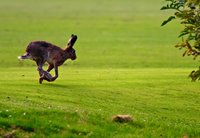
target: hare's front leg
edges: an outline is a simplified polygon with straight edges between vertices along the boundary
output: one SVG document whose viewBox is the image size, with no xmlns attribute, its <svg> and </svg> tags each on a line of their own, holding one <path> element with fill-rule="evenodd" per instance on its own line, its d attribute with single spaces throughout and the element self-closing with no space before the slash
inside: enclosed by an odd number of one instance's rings
<svg viewBox="0 0 200 138">
<path fill-rule="evenodd" d="M 39 81 L 41 84 L 43 80 L 46 80 L 50 82 L 52 79 L 53 78 L 49 72 L 54 68 L 54 66 L 50 64 L 49 65 L 47 71 L 43 72 L 43 74 L 40 78 Z"/>
</svg>

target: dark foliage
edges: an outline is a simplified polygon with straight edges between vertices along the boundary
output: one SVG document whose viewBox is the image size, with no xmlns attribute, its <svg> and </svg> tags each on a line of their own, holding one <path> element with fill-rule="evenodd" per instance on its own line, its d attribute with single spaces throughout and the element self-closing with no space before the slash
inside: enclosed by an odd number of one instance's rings
<svg viewBox="0 0 200 138">
<path fill-rule="evenodd" d="M 160 26 L 163 26 L 175 19 L 177 19 L 181 22 L 179 23 L 184 26 L 184 29 L 180 32 L 179 37 L 183 38 L 182 39 L 181 42 L 174 46 L 180 49 L 184 49 L 185 50 L 183 54 L 183 56 L 193 56 L 193 59 L 196 59 L 200 54 L 200 0 L 166 0 L 167 4 L 160 9 L 163 10 L 174 10 L 174 15 L 170 16 L 167 20 L 163 21 L 162 25 Z M 198 80 L 196 79 L 200 80 L 200 67 L 199 69 L 190 73 L 189 77 L 191 77 L 193 81 Z"/>
</svg>

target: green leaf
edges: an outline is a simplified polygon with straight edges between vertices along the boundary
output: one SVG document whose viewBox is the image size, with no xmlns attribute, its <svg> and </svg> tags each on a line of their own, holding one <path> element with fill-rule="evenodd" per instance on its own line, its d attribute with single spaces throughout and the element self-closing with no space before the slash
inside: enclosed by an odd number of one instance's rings
<svg viewBox="0 0 200 138">
<path fill-rule="evenodd" d="M 170 16 L 167 20 L 163 21 L 164 22 L 160 25 L 162 26 L 166 25 L 166 24 L 174 19 L 176 19 L 175 16 Z"/>
<path fill-rule="evenodd" d="M 160 10 L 165 10 L 170 8 L 168 4 L 167 6 L 163 6 Z"/>
<path fill-rule="evenodd" d="M 193 80 L 191 81 L 196 81 L 198 79 L 199 81 L 200 77 L 200 70 L 195 70 L 197 71 L 192 71 L 189 75 L 189 77 Z"/>
<path fill-rule="evenodd" d="M 185 35 L 189 34 L 189 32 L 183 32 L 177 37 L 181 37 Z"/>
</svg>

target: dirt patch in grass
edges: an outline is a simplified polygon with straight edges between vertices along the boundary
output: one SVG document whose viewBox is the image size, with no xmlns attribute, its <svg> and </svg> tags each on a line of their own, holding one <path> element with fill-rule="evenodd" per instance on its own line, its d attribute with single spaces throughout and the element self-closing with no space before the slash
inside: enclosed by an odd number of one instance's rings
<svg viewBox="0 0 200 138">
<path fill-rule="evenodd" d="M 21 127 L 12 126 L 12 127 L 8 129 L 2 128 L 0 128 L 0 137 L 7 138 L 13 138 L 17 137 L 17 135 L 21 133 L 21 134 L 28 135 L 29 135 L 29 133 L 31 133 L 35 130 L 32 129 L 31 131 L 27 131 L 27 129 L 24 129 Z M 30 136 L 26 136 L 28 137 Z"/>
</svg>

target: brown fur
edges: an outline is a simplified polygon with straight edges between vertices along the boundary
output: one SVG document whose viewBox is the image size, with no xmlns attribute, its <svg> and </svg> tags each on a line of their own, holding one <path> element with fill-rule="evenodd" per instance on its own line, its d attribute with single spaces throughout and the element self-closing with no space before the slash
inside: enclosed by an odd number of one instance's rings
<svg viewBox="0 0 200 138">
<path fill-rule="evenodd" d="M 37 68 L 38 71 L 40 76 L 39 83 L 42 83 L 43 80 L 46 80 L 50 82 L 55 80 L 58 76 L 58 66 L 62 65 L 67 59 L 75 60 L 76 58 L 76 54 L 74 48 L 73 50 L 73 46 L 77 39 L 77 36 L 72 34 L 70 39 L 69 40 L 66 48 L 64 49 L 62 49 L 59 47 L 50 43 L 43 41 L 34 41 L 29 44 L 26 49 L 26 53 L 22 56 L 17 57 L 20 59 L 31 59 L 35 61 L 38 67 Z M 42 68 L 45 62 L 46 62 L 50 65 L 49 66 L 46 72 Z M 50 72 L 53 68 L 55 68 L 55 76 L 53 77 L 47 72 Z"/>
</svg>

